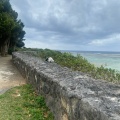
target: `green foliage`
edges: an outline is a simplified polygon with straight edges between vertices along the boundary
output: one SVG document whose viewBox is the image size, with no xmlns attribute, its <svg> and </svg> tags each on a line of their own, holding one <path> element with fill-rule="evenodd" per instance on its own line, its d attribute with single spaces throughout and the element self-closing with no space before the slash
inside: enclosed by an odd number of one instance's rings
<svg viewBox="0 0 120 120">
<path fill-rule="evenodd" d="M 25 34 L 25 31 L 23 30 L 24 26 L 25 25 L 21 22 L 22 21 L 17 19 L 18 15 L 17 12 L 15 12 L 12 8 L 11 4 L 10 4 L 9 0 L 0 0 L 0 49 L 1 55 L 2 53 L 4 57 L 5 52 L 7 52 L 9 48 L 13 48 L 13 51 L 17 43 L 18 48 L 19 47 L 23 47 L 24 45 L 23 39 Z"/>
<path fill-rule="evenodd" d="M 11 36 L 10 41 L 11 39 L 10 46 L 12 47 L 16 46 L 19 47 L 23 47 L 24 45 L 24 41 L 23 43 L 24 39 L 23 40 L 25 33 L 26 32 L 22 29 L 24 28 L 24 24 L 20 21 L 22 20 L 18 20 L 15 24 L 15 25 L 11 32 Z"/>
<path fill-rule="evenodd" d="M 18 41 L 16 44 L 16 46 L 20 48 L 24 46 L 25 45 L 23 41 Z"/>
<path fill-rule="evenodd" d="M 14 20 L 13 19 L 9 14 L 5 13 L 1 13 L 0 16 L 0 31 L 1 37 L 4 41 L 6 38 L 7 37 L 9 37 L 11 33 L 12 28 L 13 30 L 14 24 Z"/>
<path fill-rule="evenodd" d="M 13 48 L 9 48 L 8 50 L 8 54 L 11 55 L 13 54 L 11 53 L 15 51 L 14 50 Z"/>
<path fill-rule="evenodd" d="M 47 106 L 46 106 L 44 98 L 41 96 L 36 95 L 36 94 L 30 85 L 24 85 L 22 86 L 21 86 L 13 88 L 4 94 L 2 95 L 0 95 L 0 120 L 31 120 L 52 120 L 54 119 L 52 114 L 50 112 Z"/>
<path fill-rule="evenodd" d="M 102 67 L 104 66 L 98 67 L 97 67 L 90 63 L 84 58 L 80 55 L 78 54 L 76 57 L 74 56 L 70 53 L 62 53 L 58 51 L 55 51 L 47 49 L 32 49 L 28 48 L 30 49 L 23 49 L 23 51 L 26 50 L 31 51 L 36 51 L 37 54 L 36 54 L 33 52 L 33 55 L 39 57 L 43 58 L 45 60 L 46 57 L 52 57 L 55 61 L 57 63 L 61 65 L 61 66 L 65 66 L 72 69 L 73 70 L 81 71 L 81 72 L 85 73 L 90 76 L 96 79 L 101 79 L 106 80 L 112 82 L 119 83 L 120 81 L 120 73 L 116 71 L 114 69 L 106 68 Z"/>
</svg>

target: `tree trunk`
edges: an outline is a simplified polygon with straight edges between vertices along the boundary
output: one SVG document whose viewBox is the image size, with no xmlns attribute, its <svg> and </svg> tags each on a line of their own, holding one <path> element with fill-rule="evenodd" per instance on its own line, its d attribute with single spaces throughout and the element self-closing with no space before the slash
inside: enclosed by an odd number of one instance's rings
<svg viewBox="0 0 120 120">
<path fill-rule="evenodd" d="M 0 47 L 0 55 L 1 53 L 1 45 Z"/>
<path fill-rule="evenodd" d="M 1 56 L 5 56 L 5 51 L 4 47 L 6 46 L 2 45 L 1 48 Z"/>
<path fill-rule="evenodd" d="M 9 43 L 9 39 L 7 39 L 1 47 L 1 56 L 5 57 L 8 53 Z"/>
<path fill-rule="evenodd" d="M 1 45 L 1 56 L 3 56 L 3 57 L 7 55 L 7 49 L 8 51 L 7 46 L 5 43 L 2 47 Z"/>
</svg>

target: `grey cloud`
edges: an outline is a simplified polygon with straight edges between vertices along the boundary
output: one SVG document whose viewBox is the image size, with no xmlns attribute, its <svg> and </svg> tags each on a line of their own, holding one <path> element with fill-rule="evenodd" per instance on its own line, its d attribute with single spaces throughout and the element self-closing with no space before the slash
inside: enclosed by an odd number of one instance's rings
<svg viewBox="0 0 120 120">
<path fill-rule="evenodd" d="M 14 6 L 20 10 L 19 14 L 27 29 L 27 33 L 26 37 L 29 38 L 35 39 L 36 41 L 56 43 L 60 44 L 60 43 L 72 45 L 86 45 L 86 46 L 93 40 L 94 40 L 98 39 L 102 41 L 103 39 L 112 34 L 119 34 L 120 32 L 120 23 L 119 25 L 120 17 L 120 1 L 118 0 L 49 0 L 41 0 L 37 1 L 29 0 L 11 0 L 11 2 Z"/>
</svg>

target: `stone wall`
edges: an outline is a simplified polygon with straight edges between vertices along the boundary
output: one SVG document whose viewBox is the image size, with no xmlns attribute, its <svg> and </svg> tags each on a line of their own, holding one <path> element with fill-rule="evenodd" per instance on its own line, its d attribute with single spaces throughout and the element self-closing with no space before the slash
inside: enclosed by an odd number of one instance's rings
<svg viewBox="0 0 120 120">
<path fill-rule="evenodd" d="M 39 58 L 34 57 L 29 54 L 28 56 L 25 52 L 15 52 L 17 53 L 13 53 L 13 57 L 12 58 L 15 65 L 20 71 L 23 76 L 27 79 L 28 83 L 29 83 L 33 85 L 38 94 L 42 94 L 45 98 L 48 106 L 53 113 L 55 117 L 55 120 L 120 120 L 120 85 L 117 85 L 100 80 L 95 80 L 91 78 L 80 72 L 74 72 L 69 69 L 65 67 L 63 68 L 58 65 L 55 63 L 48 63 Z"/>
</svg>

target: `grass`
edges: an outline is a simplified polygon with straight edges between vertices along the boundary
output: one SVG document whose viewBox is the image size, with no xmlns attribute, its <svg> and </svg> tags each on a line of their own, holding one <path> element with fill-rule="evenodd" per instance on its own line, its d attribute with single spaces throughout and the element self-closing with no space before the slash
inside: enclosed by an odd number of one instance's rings
<svg viewBox="0 0 120 120">
<path fill-rule="evenodd" d="M 1 95 L 0 96 L 0 120 L 54 120 L 53 116 L 47 107 L 45 103 L 45 101 L 43 97 L 41 96 L 37 96 L 36 94 L 30 85 L 24 85 L 22 86 L 16 87 L 11 89 L 5 93 Z"/>
<path fill-rule="evenodd" d="M 74 56 L 70 53 L 62 53 L 58 51 L 55 51 L 47 49 L 33 49 L 29 48 L 27 49 L 23 49 L 23 51 L 36 51 L 32 53 L 29 53 L 35 56 L 40 57 L 45 60 L 45 58 L 50 56 L 51 57 L 55 60 L 55 62 L 59 64 L 64 67 L 64 66 L 73 69 L 71 70 L 80 71 L 87 74 L 87 75 L 92 77 L 96 79 L 100 79 L 116 83 L 120 83 L 120 72 L 117 71 L 113 69 L 109 68 L 104 68 L 103 66 L 97 67 L 93 64 L 89 63 L 89 61 L 88 61 L 80 55 Z"/>
</svg>

